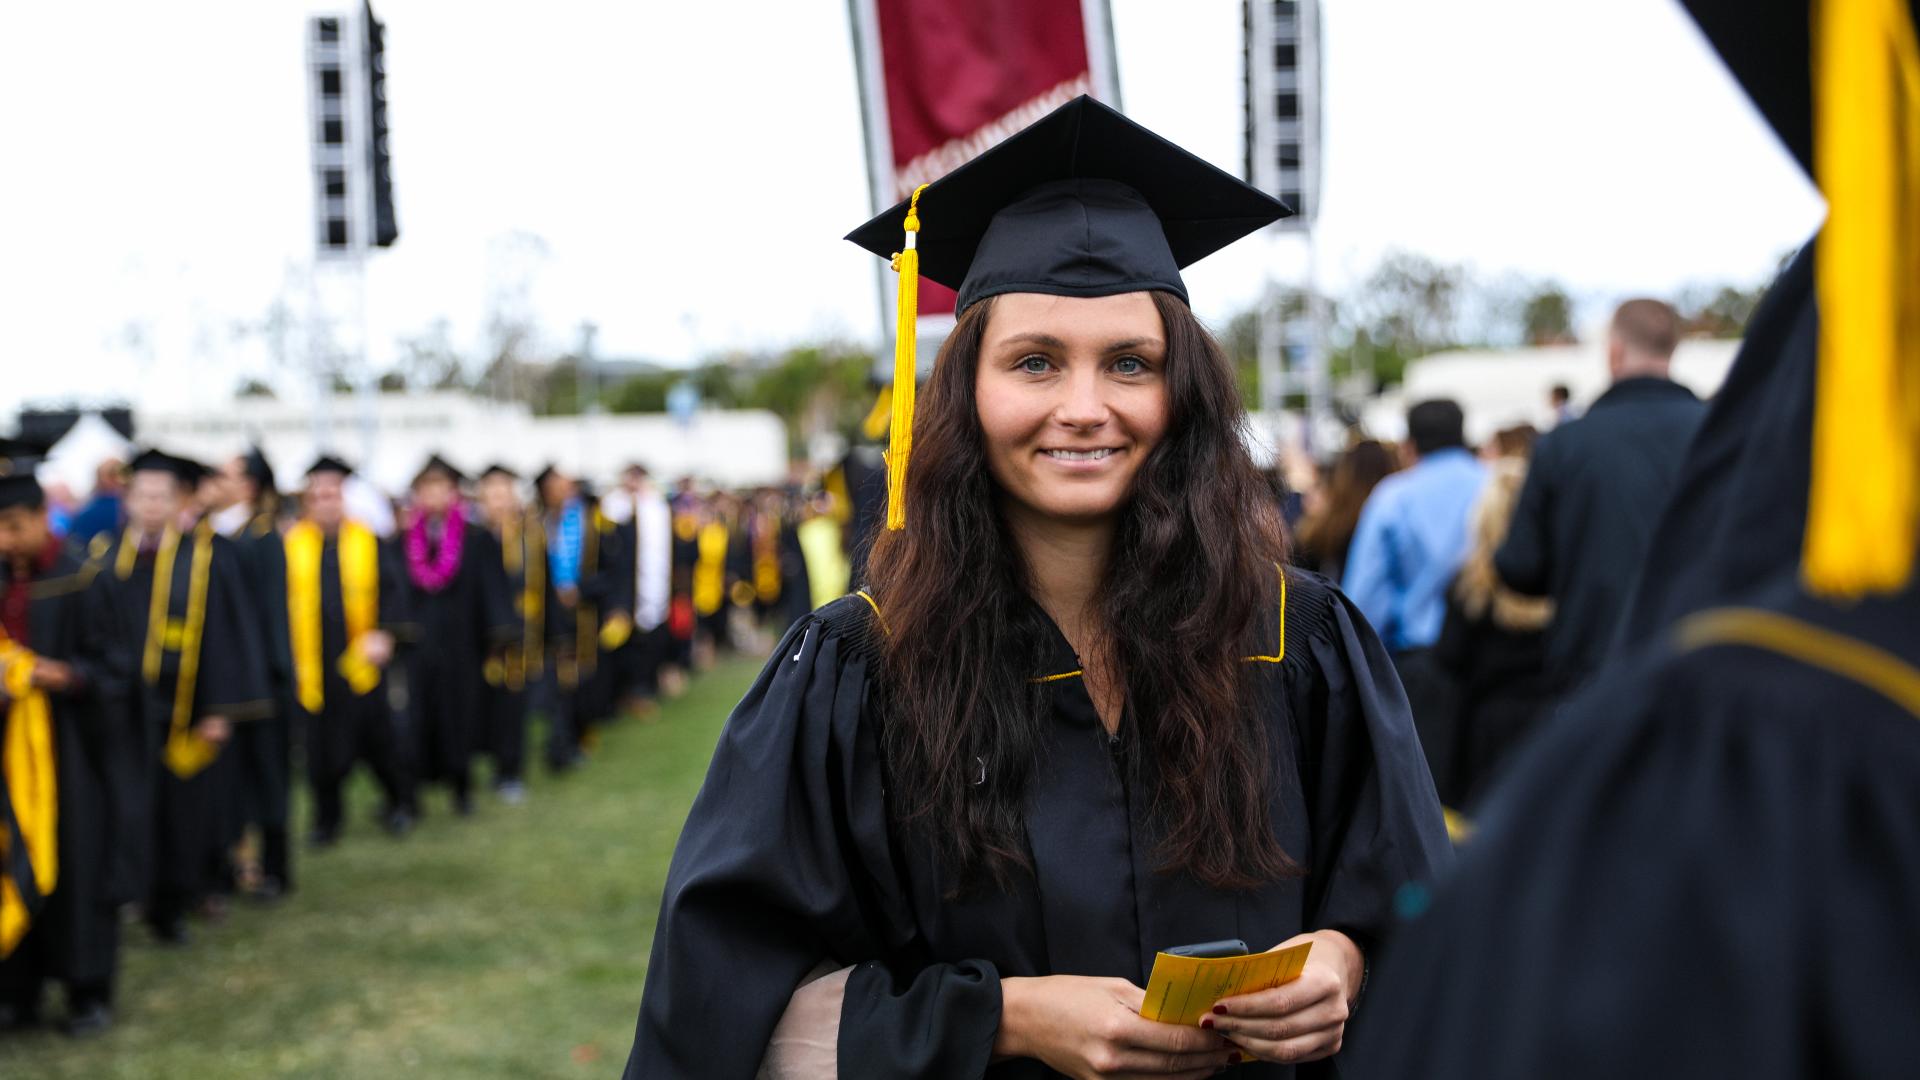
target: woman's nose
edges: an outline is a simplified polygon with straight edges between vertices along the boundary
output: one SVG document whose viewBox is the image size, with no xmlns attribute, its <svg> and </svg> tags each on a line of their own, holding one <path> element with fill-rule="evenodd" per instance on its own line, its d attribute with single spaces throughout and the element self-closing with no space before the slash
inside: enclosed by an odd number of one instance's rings
<svg viewBox="0 0 1920 1080">
<path fill-rule="evenodd" d="M 1062 398 L 1056 407 L 1054 417 L 1057 422 L 1077 428 L 1093 428 L 1104 424 L 1111 415 L 1111 408 L 1105 397 L 1105 388 L 1097 370 L 1087 367 L 1077 367 L 1070 371 L 1064 385 Z"/>
</svg>

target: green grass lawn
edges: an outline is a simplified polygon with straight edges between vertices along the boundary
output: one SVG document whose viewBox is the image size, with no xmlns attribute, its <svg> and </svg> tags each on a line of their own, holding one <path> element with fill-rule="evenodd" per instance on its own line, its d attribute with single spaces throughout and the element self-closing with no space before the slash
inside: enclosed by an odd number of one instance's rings
<svg viewBox="0 0 1920 1080">
<path fill-rule="evenodd" d="M 0 1076 L 12 1078 L 443 1077 L 617 1077 L 628 1052 L 668 858 L 725 716 L 758 670 L 758 661 L 735 660 L 699 679 L 654 722 L 621 721 L 607 730 L 598 752 L 584 768 L 558 781 L 535 770 L 528 803 L 512 809 L 485 795 L 472 819 L 454 819 L 442 792 L 429 793 L 422 827 L 403 841 L 390 840 L 370 822 L 378 797 L 362 778 L 353 790 L 347 834 L 335 849 L 299 859 L 299 889 L 274 909 L 239 903 L 223 926 L 196 924 L 191 948 L 169 951 L 153 947 L 142 928 L 128 928 L 116 1028 L 92 1042 L 39 1033 L 0 1039 Z"/>
</svg>

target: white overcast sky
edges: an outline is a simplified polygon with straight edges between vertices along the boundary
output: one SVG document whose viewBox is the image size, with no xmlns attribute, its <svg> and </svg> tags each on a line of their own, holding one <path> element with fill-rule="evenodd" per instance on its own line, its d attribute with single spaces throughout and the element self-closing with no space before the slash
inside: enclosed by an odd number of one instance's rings
<svg viewBox="0 0 1920 1080">
<path fill-rule="evenodd" d="M 397 340 L 447 318 L 456 347 L 478 354 L 489 288 L 525 272 L 547 340 L 564 346 L 584 319 L 598 325 L 600 354 L 685 362 L 722 349 L 766 347 L 826 335 L 879 336 L 871 258 L 838 238 L 870 213 L 845 0 L 543 0 L 538 4 L 440 0 L 384 0 L 400 243 L 374 259 L 366 312 L 374 362 L 390 360 Z M 1823 207 L 1672 0 L 1332 0 L 1327 6 L 1327 136 L 1320 272 L 1336 290 L 1394 246 L 1495 272 L 1557 277 L 1589 305 L 1704 279 L 1758 282 L 1819 224 Z M 165 405 L 215 404 L 248 374 L 304 387 L 303 377 L 274 369 L 260 338 L 233 335 L 234 323 L 258 319 L 312 250 L 302 22 L 320 6 L 300 0 L 16 4 L 0 42 L 0 350 L 0 408 L 73 394 Z M 1240 0 L 1113 0 L 1123 106 L 1136 119 L 1236 173 L 1241 161 Z M 1254 238 L 1187 272 L 1200 314 L 1217 320 L 1250 302 L 1266 277 L 1300 272 L 1291 241 Z M 519 233 L 543 238 L 546 254 L 531 259 L 509 239 Z M 149 327 L 143 345 L 128 345 L 129 325 Z"/>
</svg>

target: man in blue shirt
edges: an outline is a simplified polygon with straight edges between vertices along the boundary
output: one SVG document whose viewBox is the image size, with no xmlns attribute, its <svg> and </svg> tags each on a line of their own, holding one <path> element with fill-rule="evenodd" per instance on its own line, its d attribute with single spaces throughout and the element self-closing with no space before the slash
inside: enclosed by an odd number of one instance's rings
<svg viewBox="0 0 1920 1080">
<path fill-rule="evenodd" d="M 1452 767 L 1454 743 L 1450 685 L 1428 656 L 1444 621 L 1446 591 L 1468 552 L 1469 516 L 1485 482 L 1485 469 L 1465 446 L 1463 413 L 1456 402 L 1443 399 L 1417 403 L 1408 412 L 1408 438 L 1401 449 L 1414 459 L 1410 467 L 1379 482 L 1362 510 L 1345 566 L 1343 586 L 1394 655 L 1442 801 L 1454 806 Z"/>
</svg>

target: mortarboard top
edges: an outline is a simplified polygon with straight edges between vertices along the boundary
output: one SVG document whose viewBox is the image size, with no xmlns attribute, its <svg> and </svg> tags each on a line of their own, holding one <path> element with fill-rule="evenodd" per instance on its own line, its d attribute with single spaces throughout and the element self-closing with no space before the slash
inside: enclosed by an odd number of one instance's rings
<svg viewBox="0 0 1920 1080">
<path fill-rule="evenodd" d="M 333 474 L 344 478 L 353 475 L 354 469 L 338 457 L 323 453 L 306 471 L 305 475 L 311 477 L 317 474 Z"/>
<path fill-rule="evenodd" d="M 553 476 L 561 474 L 561 471 L 556 464 L 548 463 L 532 478 L 536 486 L 544 485 L 547 480 Z"/>
<path fill-rule="evenodd" d="M 480 479 L 484 480 L 496 476 L 503 476 L 510 479 L 516 480 L 520 478 L 519 474 L 508 466 L 497 462 L 489 465 L 480 475 Z"/>
<path fill-rule="evenodd" d="M 413 483 L 417 484 L 428 477 L 436 475 L 441 476 L 457 486 L 465 482 L 468 478 L 461 471 L 435 452 L 429 458 L 414 478 Z"/>
<path fill-rule="evenodd" d="M 169 453 L 156 448 L 148 448 L 136 454 L 128 466 L 130 473 L 157 471 L 170 473 L 181 483 L 190 487 L 198 484 L 208 471 L 206 467 L 198 461 Z"/>
<path fill-rule="evenodd" d="M 29 441 L 10 438 L 0 438 L 0 509 L 22 506 L 41 506 L 44 502 L 44 492 L 37 480 L 36 471 L 46 447 Z"/>
<path fill-rule="evenodd" d="M 920 273 L 960 292 L 956 310 L 1005 291 L 1094 297 L 1155 289 L 1188 298 L 1178 270 L 1291 213 L 1284 204 L 1090 98 L 1082 95 L 928 186 L 918 197 Z M 884 259 L 900 249 L 911 200 L 906 200 L 853 231 L 847 238 Z"/>
</svg>

